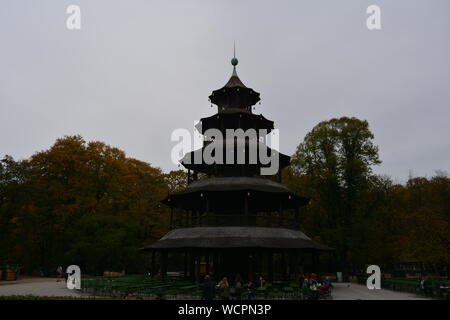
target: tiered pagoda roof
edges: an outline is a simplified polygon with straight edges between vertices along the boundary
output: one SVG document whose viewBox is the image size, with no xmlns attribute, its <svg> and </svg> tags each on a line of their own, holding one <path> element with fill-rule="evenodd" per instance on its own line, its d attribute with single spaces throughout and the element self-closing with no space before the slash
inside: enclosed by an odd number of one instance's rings
<svg viewBox="0 0 450 320">
<path fill-rule="evenodd" d="M 175 229 L 150 247 L 154 249 L 195 248 L 245 248 L 249 247 L 268 248 L 298 248 L 324 250 L 329 249 L 313 241 L 297 229 L 299 225 L 298 210 L 309 203 L 309 198 L 298 195 L 281 184 L 281 169 L 289 165 L 290 157 L 275 150 L 271 150 L 264 142 L 266 138 L 258 135 L 256 139 L 237 142 L 231 151 L 225 137 L 222 141 L 224 156 L 228 151 L 236 154 L 237 150 L 245 150 L 246 155 L 253 151 L 264 150 L 268 155 L 272 152 L 278 157 L 279 163 L 278 176 L 259 176 L 259 170 L 266 165 L 259 160 L 254 164 L 247 156 L 244 163 L 205 163 L 202 156 L 205 148 L 211 141 L 205 140 L 203 148 L 187 153 L 180 163 L 189 170 L 189 184 L 185 190 L 171 194 L 161 202 L 172 208 L 171 226 Z M 257 129 L 266 129 L 268 134 L 274 127 L 274 123 L 261 115 L 253 114 L 251 107 L 260 101 L 260 94 L 244 85 L 235 71 L 239 60 L 232 58 L 233 72 L 225 86 L 212 92 L 208 99 L 218 107 L 217 114 L 201 119 L 199 130 L 203 136 L 208 129 L 218 129 L 225 136 L 226 129 Z M 295 218 L 291 224 L 286 225 L 288 215 Z M 194 163 L 196 159 L 202 159 L 201 163 Z M 207 175 L 199 179 L 198 173 Z M 181 212 L 179 218 L 175 217 L 177 212 Z M 260 225 L 261 217 L 265 225 Z"/>
</svg>

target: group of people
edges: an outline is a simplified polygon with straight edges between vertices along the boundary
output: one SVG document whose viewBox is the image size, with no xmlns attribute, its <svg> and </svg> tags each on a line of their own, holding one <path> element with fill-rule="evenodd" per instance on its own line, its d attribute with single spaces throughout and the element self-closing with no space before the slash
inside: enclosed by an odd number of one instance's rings
<svg viewBox="0 0 450 320">
<path fill-rule="evenodd" d="M 249 281 L 245 288 L 241 277 L 238 273 L 235 278 L 234 283 L 230 284 L 227 277 L 223 277 L 216 286 L 214 282 L 209 275 L 206 275 L 203 287 L 202 299 L 207 300 L 213 300 L 217 295 L 223 300 L 241 300 L 243 296 L 250 300 L 255 297 L 255 291 L 257 287 L 263 287 L 265 284 L 265 279 L 261 276 L 258 281 L 256 285 L 253 281 Z"/>
<path fill-rule="evenodd" d="M 435 291 L 438 296 L 443 296 L 448 297 L 449 293 L 450 285 L 449 287 L 449 282 L 445 283 L 442 279 L 435 280 L 434 285 L 432 279 L 430 275 L 426 275 L 428 276 L 423 277 L 420 282 L 422 292 L 427 296 L 433 296 Z"/>
<path fill-rule="evenodd" d="M 255 298 L 255 292 L 257 288 L 263 288 L 267 282 L 261 275 L 257 282 L 250 281 L 244 286 L 240 275 L 238 274 L 235 278 L 234 282 L 230 285 L 227 277 L 223 277 L 217 284 L 213 281 L 209 275 L 206 275 L 203 283 L 202 298 L 204 300 L 212 300 L 217 296 L 223 300 L 240 300 L 244 297 L 250 300 Z M 301 288 L 301 292 L 303 299 L 314 300 L 330 295 L 332 284 L 328 277 L 319 280 L 316 274 L 306 274 L 299 278 L 299 288 Z"/>
<path fill-rule="evenodd" d="M 300 281 L 302 282 L 301 287 L 301 291 L 303 299 L 312 300 L 317 300 L 323 297 L 329 296 L 331 294 L 331 290 L 333 286 L 331 282 L 327 276 L 325 279 L 319 279 L 316 274 L 312 273 L 313 274 L 308 274 L 304 275 Z"/>
</svg>

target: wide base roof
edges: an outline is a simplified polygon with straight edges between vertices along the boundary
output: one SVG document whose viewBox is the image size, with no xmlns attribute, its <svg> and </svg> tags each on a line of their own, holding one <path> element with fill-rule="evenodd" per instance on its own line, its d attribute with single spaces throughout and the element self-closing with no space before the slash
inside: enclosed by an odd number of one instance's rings
<svg viewBox="0 0 450 320">
<path fill-rule="evenodd" d="M 171 231 L 158 241 L 152 245 L 141 249 L 170 249 L 193 248 L 255 248 L 300 249 L 327 250 L 333 250 L 333 249 L 315 242 L 308 237 L 301 231 L 283 228 L 253 227 L 194 227 L 192 228 L 183 228 L 175 229 Z"/>
</svg>

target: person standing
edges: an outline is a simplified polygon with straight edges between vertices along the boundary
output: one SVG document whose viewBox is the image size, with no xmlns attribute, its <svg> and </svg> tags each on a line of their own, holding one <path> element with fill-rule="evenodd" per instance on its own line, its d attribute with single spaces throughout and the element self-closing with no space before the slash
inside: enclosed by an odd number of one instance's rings
<svg viewBox="0 0 450 320">
<path fill-rule="evenodd" d="M 214 284 L 209 275 L 206 275 L 205 277 L 205 281 L 203 285 L 202 298 L 202 300 L 213 300 L 215 296 L 215 289 Z"/>
<path fill-rule="evenodd" d="M 263 288 L 264 287 L 266 282 L 262 275 L 259 277 L 258 287 L 261 288 Z"/>
<path fill-rule="evenodd" d="M 308 300 L 318 300 L 318 299 L 320 295 L 319 290 L 319 286 L 317 280 L 313 278 L 312 278 L 310 279 L 309 280 L 309 293 Z"/>
<path fill-rule="evenodd" d="M 64 268 L 60 265 L 59 267 L 58 265 L 57 272 L 58 276 L 57 281 L 58 282 L 62 281 L 63 269 Z"/>
<path fill-rule="evenodd" d="M 422 288 L 425 295 L 426 296 L 432 296 L 433 291 L 432 288 L 432 282 L 429 275 L 427 275 L 422 281 Z"/>
<path fill-rule="evenodd" d="M 235 279 L 234 288 L 235 293 L 234 294 L 236 300 L 241 300 L 242 290 L 242 282 L 241 278 L 239 274 L 237 274 Z"/>
<path fill-rule="evenodd" d="M 248 300 L 250 300 L 254 298 L 254 292 L 255 288 L 253 282 L 250 280 L 248 283 L 247 288 Z"/>
<path fill-rule="evenodd" d="M 221 299 L 225 300 L 229 300 L 230 296 L 230 289 L 227 277 L 225 277 L 219 282 L 218 286 L 217 286 L 220 292 L 220 295 Z"/>
</svg>

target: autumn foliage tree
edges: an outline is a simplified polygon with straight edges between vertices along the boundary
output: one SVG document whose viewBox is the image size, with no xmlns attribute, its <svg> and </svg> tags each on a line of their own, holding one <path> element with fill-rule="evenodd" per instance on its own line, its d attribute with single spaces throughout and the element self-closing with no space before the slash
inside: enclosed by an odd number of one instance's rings
<svg viewBox="0 0 450 320">
<path fill-rule="evenodd" d="M 396 186 L 391 195 L 391 218 L 393 222 L 394 229 L 391 234 L 390 240 L 390 244 L 394 249 L 394 253 L 399 260 L 404 261 L 418 262 L 429 268 L 440 266 L 444 266 L 450 264 L 450 180 L 447 176 L 438 173 L 433 177 L 429 179 L 425 178 L 410 178 L 405 186 Z"/>
<path fill-rule="evenodd" d="M 142 161 L 126 157 L 124 152 L 100 142 L 86 142 L 79 136 L 72 136 L 57 140 L 50 149 L 35 154 L 28 160 L 16 162 L 9 156 L 2 161 L 1 182 L 2 191 L 1 218 L 2 235 L 2 243 L 0 256 L 33 268 L 39 267 L 52 268 L 61 264 L 79 264 L 87 273 L 110 269 L 120 270 L 138 266 L 139 254 L 136 249 L 161 237 L 167 230 L 167 209 L 158 202 L 168 193 L 168 187 L 163 172 Z"/>
<path fill-rule="evenodd" d="M 304 230 L 320 241 L 336 249 L 338 261 L 344 271 L 362 270 L 367 264 L 376 264 L 384 266 L 396 261 L 418 261 L 433 264 L 449 264 L 449 242 L 450 186 L 449 179 L 445 177 L 421 178 L 410 179 L 405 186 L 393 184 L 392 179 L 373 174 L 372 168 L 380 163 L 377 146 L 372 142 L 374 138 L 367 121 L 344 117 L 319 123 L 306 136 L 293 157 L 292 166 L 284 172 L 286 184 L 297 192 L 309 195 L 313 199 L 302 215 Z"/>
</svg>

